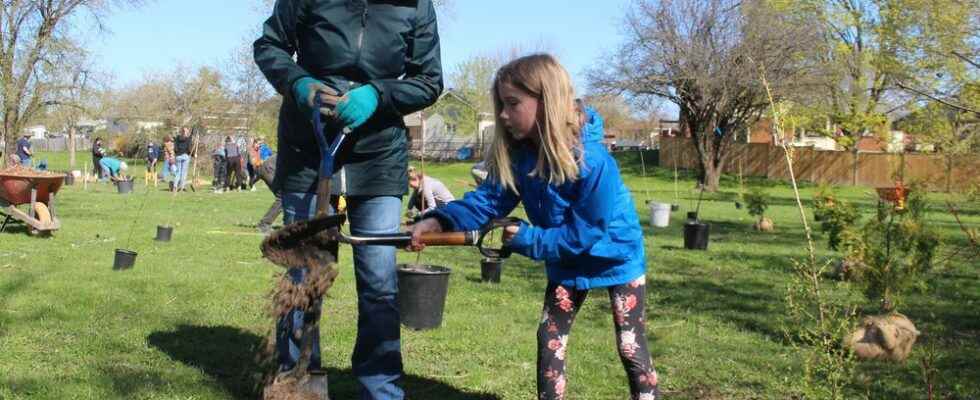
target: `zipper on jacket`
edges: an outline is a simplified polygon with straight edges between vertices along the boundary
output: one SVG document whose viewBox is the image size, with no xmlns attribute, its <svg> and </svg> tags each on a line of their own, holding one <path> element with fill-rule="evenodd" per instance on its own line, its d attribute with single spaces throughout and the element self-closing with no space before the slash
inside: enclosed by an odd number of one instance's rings
<svg viewBox="0 0 980 400">
<path fill-rule="evenodd" d="M 363 6 L 360 20 L 361 24 L 360 30 L 357 37 L 357 51 L 355 60 L 355 64 L 359 64 L 363 42 L 363 38 L 365 33 L 366 27 L 366 21 L 368 14 L 368 3 L 366 0 L 363 2 Z"/>
</svg>

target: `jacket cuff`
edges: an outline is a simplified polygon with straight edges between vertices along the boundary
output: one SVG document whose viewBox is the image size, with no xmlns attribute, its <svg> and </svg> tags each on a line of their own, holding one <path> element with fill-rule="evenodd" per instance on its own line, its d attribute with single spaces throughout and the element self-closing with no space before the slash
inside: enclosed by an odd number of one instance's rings
<svg viewBox="0 0 980 400">
<path fill-rule="evenodd" d="M 518 233 L 508 242 L 504 244 L 514 251 L 526 255 L 525 250 L 533 245 L 533 229 L 535 228 L 524 221 L 520 221 Z"/>
<path fill-rule="evenodd" d="M 401 113 L 396 109 L 394 107 L 390 92 L 386 89 L 384 84 L 379 80 L 373 80 L 368 82 L 368 85 L 372 86 L 376 91 L 378 95 L 378 106 L 375 113 L 385 116 L 391 116 L 402 117 Z"/>
</svg>

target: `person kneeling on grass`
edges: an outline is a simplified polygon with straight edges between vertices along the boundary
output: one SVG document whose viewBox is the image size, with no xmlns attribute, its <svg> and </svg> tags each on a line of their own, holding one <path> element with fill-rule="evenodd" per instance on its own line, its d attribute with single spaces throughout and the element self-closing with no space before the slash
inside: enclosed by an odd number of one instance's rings
<svg viewBox="0 0 980 400">
<path fill-rule="evenodd" d="M 122 181 L 126 180 L 126 176 L 124 174 L 128 167 L 126 163 L 113 157 L 106 156 L 101 158 L 99 162 L 102 170 L 102 180 Z"/>
<path fill-rule="evenodd" d="M 425 214 L 423 220 L 412 226 L 413 243 L 407 248 L 417 251 L 425 247 L 418 238 L 425 232 L 476 230 L 493 219 L 509 215 L 521 201 L 532 225 L 523 222 L 504 228 L 503 241 L 514 252 L 545 262 L 548 280 L 542 317 L 538 329 L 537 398 L 542 399 L 564 399 L 566 384 L 566 352 L 571 325 L 591 288 L 607 288 L 611 303 L 619 355 L 628 376 L 631 399 L 653 400 L 659 397 L 657 375 L 647 348 L 644 313 L 645 285 L 645 261 L 642 230 L 629 190 L 622 181 L 617 164 L 591 129 L 592 122 L 583 125 L 582 121 L 595 121 L 599 118 L 592 109 L 576 111 L 572 85 L 567 72 L 550 55 L 533 55 L 514 60 L 498 71 L 493 85 L 496 131 L 487 159 L 488 178 L 476 189 L 459 200 Z M 581 118 L 580 112 L 589 113 L 589 118 Z"/>
<path fill-rule="evenodd" d="M 437 179 L 424 174 L 413 167 L 408 167 L 408 178 L 409 186 L 412 190 L 408 204 L 408 210 L 407 214 L 411 219 L 424 213 L 447 204 L 455 199 L 453 195 L 443 183 Z"/>
</svg>

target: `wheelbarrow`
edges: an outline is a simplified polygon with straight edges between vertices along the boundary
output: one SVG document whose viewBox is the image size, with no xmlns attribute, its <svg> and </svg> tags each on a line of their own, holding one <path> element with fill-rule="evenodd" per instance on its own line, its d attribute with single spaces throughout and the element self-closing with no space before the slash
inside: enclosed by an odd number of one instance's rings
<svg viewBox="0 0 980 400">
<path fill-rule="evenodd" d="M 60 228 L 60 221 L 55 214 L 55 195 L 61 187 L 65 178 L 65 174 L 42 173 L 26 170 L 0 171 L 0 216 L 5 217 L 0 227 L 2 233 L 9 223 L 16 220 L 26 224 L 30 234 L 35 235 L 48 234 Z M 22 205 L 28 205 L 26 213 L 17 207 Z"/>
</svg>

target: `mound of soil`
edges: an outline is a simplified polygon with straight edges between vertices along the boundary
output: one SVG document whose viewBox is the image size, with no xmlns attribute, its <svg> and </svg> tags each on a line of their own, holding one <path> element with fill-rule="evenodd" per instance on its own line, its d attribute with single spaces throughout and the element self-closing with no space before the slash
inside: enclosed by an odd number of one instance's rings
<svg viewBox="0 0 980 400">
<path fill-rule="evenodd" d="M 13 166 L 7 167 L 0 169 L 0 175 L 30 178 L 43 178 L 64 176 L 64 173 L 58 173 L 47 171 L 41 171 L 14 164 Z"/>
</svg>

